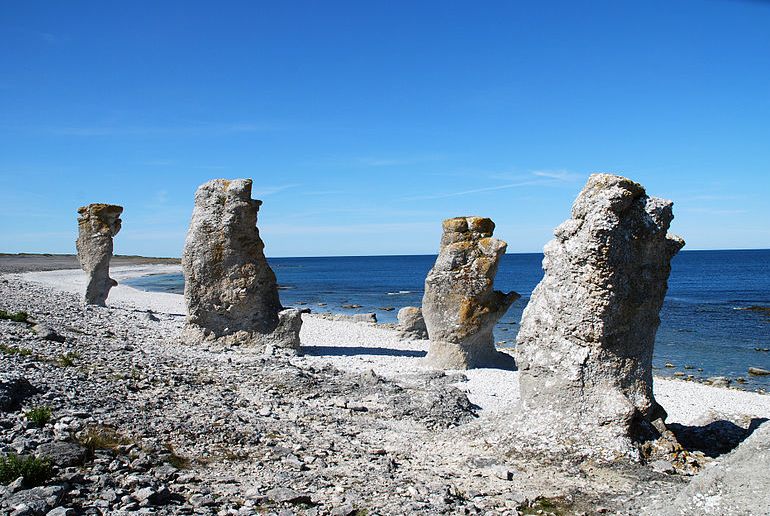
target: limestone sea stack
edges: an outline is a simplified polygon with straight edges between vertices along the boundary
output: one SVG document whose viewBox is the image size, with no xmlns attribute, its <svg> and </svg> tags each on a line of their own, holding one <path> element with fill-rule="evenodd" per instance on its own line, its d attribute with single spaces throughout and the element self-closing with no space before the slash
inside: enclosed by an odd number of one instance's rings
<svg viewBox="0 0 770 516">
<path fill-rule="evenodd" d="M 196 192 L 194 209 L 183 253 L 182 264 L 185 281 L 185 298 L 188 309 L 188 319 L 183 335 L 185 341 L 191 343 L 214 341 L 218 344 L 255 346 L 267 351 L 277 347 L 295 350 L 299 347 L 299 333 L 302 321 L 300 312 L 294 309 L 284 310 L 280 302 L 276 278 L 264 255 L 264 245 L 257 228 L 257 214 L 262 202 L 251 198 L 252 183 L 250 179 L 214 179 L 200 186 Z"/>
<path fill-rule="evenodd" d="M 113 254 L 113 238 L 121 228 L 121 221 L 120 216 L 124 207 L 108 204 L 95 203 L 78 208 L 78 237 L 76 244 L 78 260 L 82 269 L 86 272 L 88 279 L 85 296 L 86 303 L 101 306 L 105 305 L 110 289 L 118 284 L 115 280 L 109 277 L 109 267 L 111 258 Z"/>
<path fill-rule="evenodd" d="M 432 366 L 445 369 L 460 369 L 511 364 L 512 359 L 509 355 L 495 351 L 493 329 L 496 323 L 519 296 L 516 292 L 505 293 L 492 289 L 499 262 L 508 245 L 504 242 L 492 237 L 495 225 L 491 219 L 479 217 L 459 217 L 445 220 L 438 258 L 426 279 L 422 310 L 431 343 L 427 358 Z"/>
<path fill-rule="evenodd" d="M 428 339 L 428 334 L 427 329 L 421 308 L 410 306 L 401 308 L 397 315 L 399 336 L 404 339 L 417 339 L 421 340 Z"/>
<path fill-rule="evenodd" d="M 665 413 L 652 396 L 652 357 L 660 311 L 667 288 L 671 260 L 684 244 L 683 239 L 666 233 L 673 218 L 671 201 L 647 196 L 642 186 L 624 177 L 606 174 L 593 174 L 573 204 L 572 217 L 554 230 L 555 238 L 545 246 L 543 265 L 545 273 L 524 312 L 517 338 L 522 418 L 528 430 L 545 435 L 547 441 L 566 443 L 573 450 L 607 457 L 636 454 L 633 442 L 651 433 L 650 421 L 665 420 Z"/>
</svg>

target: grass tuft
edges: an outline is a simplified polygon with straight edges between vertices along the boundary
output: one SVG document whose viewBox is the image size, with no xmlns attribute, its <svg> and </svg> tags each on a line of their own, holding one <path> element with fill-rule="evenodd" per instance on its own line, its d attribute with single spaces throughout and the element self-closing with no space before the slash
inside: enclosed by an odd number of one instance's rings
<svg viewBox="0 0 770 516">
<path fill-rule="evenodd" d="M 10 454 L 6 456 L 0 456 L 0 484 L 9 484 L 21 476 L 24 480 L 24 484 L 29 487 L 32 487 L 40 485 L 47 481 L 52 475 L 52 469 L 50 460 L 46 458 L 38 458 L 27 456 L 19 456 L 14 454 Z"/>
<path fill-rule="evenodd" d="M 165 447 L 170 454 L 167 460 L 168 463 L 178 469 L 188 469 L 190 466 L 190 460 L 178 454 L 173 447 L 171 443 L 166 443 Z"/>
<path fill-rule="evenodd" d="M 76 359 L 80 358 L 80 354 L 73 352 L 69 352 L 59 356 L 56 360 L 57 364 L 62 367 L 70 367 L 74 365 Z"/>
<path fill-rule="evenodd" d="M 0 343 L 0 353 L 11 355 L 29 356 L 32 355 L 32 351 L 27 348 L 19 348 Z"/>
<path fill-rule="evenodd" d="M 26 412 L 25 416 L 30 422 L 39 427 L 43 427 L 51 420 L 52 412 L 51 408 L 48 406 L 38 406 Z"/>
<path fill-rule="evenodd" d="M 29 323 L 28 318 L 29 316 L 27 312 L 21 311 L 15 313 L 11 312 L 8 312 L 4 310 L 0 310 L 0 319 L 10 320 L 11 321 L 16 322 Z"/>
<path fill-rule="evenodd" d="M 81 445 L 85 447 L 92 453 L 97 450 L 115 450 L 120 446 L 134 444 L 134 441 L 123 435 L 114 429 L 106 426 L 97 425 L 86 428 L 79 436 L 78 441 Z"/>
</svg>

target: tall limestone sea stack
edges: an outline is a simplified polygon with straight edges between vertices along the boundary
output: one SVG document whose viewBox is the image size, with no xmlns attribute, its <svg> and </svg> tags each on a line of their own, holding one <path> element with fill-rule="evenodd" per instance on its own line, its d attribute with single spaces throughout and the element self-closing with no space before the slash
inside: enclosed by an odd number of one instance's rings
<svg viewBox="0 0 770 516">
<path fill-rule="evenodd" d="M 120 216 L 124 207 L 107 204 L 95 203 L 78 208 L 78 228 L 79 232 L 76 244 L 78 260 L 82 269 L 87 273 L 88 279 L 85 296 L 85 301 L 89 304 L 105 306 L 110 289 L 118 283 L 109 276 L 109 267 L 113 252 L 113 237 L 120 231 L 122 222 Z"/>
<path fill-rule="evenodd" d="M 652 388 L 652 357 L 660 310 L 666 293 L 671 260 L 684 244 L 682 238 L 666 234 L 672 219 L 672 202 L 647 196 L 642 186 L 624 177 L 596 173 L 591 176 L 572 207 L 572 217 L 554 230 L 555 238 L 545 246 L 543 265 L 545 273 L 524 312 L 517 339 L 523 428 L 546 437 L 548 443 L 563 442 L 573 451 L 608 458 L 636 454 L 635 440 L 649 436 L 652 421 L 665 419 L 665 412 L 654 400 Z"/>
<path fill-rule="evenodd" d="M 188 321 L 182 337 L 186 342 L 195 343 L 211 341 L 221 345 L 246 345 L 268 350 L 275 348 L 298 349 L 300 344 L 299 333 L 302 321 L 299 310 L 284 310 L 280 302 L 276 278 L 264 255 L 264 245 L 257 228 L 257 213 L 262 202 L 251 198 L 252 183 L 250 179 L 214 179 L 200 186 L 196 192 L 194 210 L 183 253 L 182 264 L 185 281 L 185 298 L 188 309 Z"/>
<path fill-rule="evenodd" d="M 465 369 L 484 366 L 511 365 L 512 359 L 509 355 L 495 351 L 493 329 L 496 323 L 519 296 L 516 292 L 504 293 L 492 289 L 499 262 L 507 247 L 506 243 L 492 237 L 495 225 L 491 219 L 479 217 L 459 217 L 445 220 L 438 258 L 426 279 L 422 310 L 431 343 L 427 358 L 432 366 L 445 369 Z"/>
</svg>

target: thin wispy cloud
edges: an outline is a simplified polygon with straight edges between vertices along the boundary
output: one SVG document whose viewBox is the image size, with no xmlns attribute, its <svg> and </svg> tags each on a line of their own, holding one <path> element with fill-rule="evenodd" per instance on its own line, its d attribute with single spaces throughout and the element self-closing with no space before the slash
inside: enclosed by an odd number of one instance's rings
<svg viewBox="0 0 770 516">
<path fill-rule="evenodd" d="M 572 183 L 580 180 L 584 177 L 577 173 L 566 170 L 539 170 L 531 172 L 534 176 L 551 179 L 561 182 Z"/>
<path fill-rule="evenodd" d="M 709 215 L 736 215 L 748 213 L 750 211 L 743 209 L 721 209 L 699 208 L 683 208 L 677 211 L 687 213 L 693 213 Z"/>
<path fill-rule="evenodd" d="M 463 196 L 473 194 L 489 192 L 515 188 L 540 184 L 540 181 L 535 180 L 531 181 L 525 181 L 481 188 L 471 189 L 460 191 L 443 193 L 432 195 L 406 197 L 401 200 L 409 201 L 428 200 L 440 199 Z"/>
<path fill-rule="evenodd" d="M 332 157 L 318 160 L 313 163 L 314 165 L 320 163 L 326 165 L 333 165 L 341 167 L 358 168 L 362 167 L 369 168 L 381 168 L 406 166 L 424 163 L 435 162 L 445 160 L 447 156 L 436 154 L 417 154 L 419 155 L 397 156 L 364 156 L 342 157 Z"/>
<path fill-rule="evenodd" d="M 252 191 L 252 195 L 258 198 L 273 195 L 284 191 L 288 189 L 295 188 L 302 185 L 295 183 L 288 184 L 272 186 L 261 186 L 257 189 Z"/>
<path fill-rule="evenodd" d="M 581 177 L 580 175 L 572 172 L 562 170 L 558 171 L 541 170 L 532 172 L 528 175 L 518 175 L 519 180 L 497 185 L 490 186 L 451 192 L 447 192 L 429 195 L 419 196 L 413 196 L 402 198 L 403 201 L 414 201 L 444 199 L 475 194 L 485 193 L 530 186 L 551 186 L 561 184 L 577 182 Z M 500 178 L 504 177 L 504 175 L 496 175 L 492 177 Z"/>
<path fill-rule="evenodd" d="M 38 128 L 31 128 L 35 131 L 61 136 L 83 137 L 96 136 L 172 136 L 176 135 L 187 136 L 211 136 L 244 133 L 268 132 L 282 129 L 278 125 L 254 123 L 193 123 L 188 125 L 180 125 L 158 126 L 151 125 L 143 126 L 130 125 L 122 126 L 118 125 L 96 126 L 54 126 Z M 6 126 L 5 129 L 13 129 Z"/>
<path fill-rule="evenodd" d="M 27 38 L 42 41 L 49 44 L 57 44 L 65 42 L 70 39 L 66 36 L 56 34 L 49 32 L 26 28 L 18 27 L 5 28 L 4 31 L 17 34 Z"/>
<path fill-rule="evenodd" d="M 310 196 L 327 196 L 343 194 L 346 192 L 343 190 L 319 190 L 313 191 L 309 191 L 299 192 L 299 195 Z"/>
<path fill-rule="evenodd" d="M 260 231 L 266 234 L 279 235 L 296 235 L 309 234 L 313 235 L 322 234 L 372 234 L 414 232 L 420 230 L 435 230 L 437 224 L 431 223 L 414 222 L 412 223 L 380 223 L 364 224 L 342 225 L 299 225 L 267 224 L 260 228 Z"/>
</svg>

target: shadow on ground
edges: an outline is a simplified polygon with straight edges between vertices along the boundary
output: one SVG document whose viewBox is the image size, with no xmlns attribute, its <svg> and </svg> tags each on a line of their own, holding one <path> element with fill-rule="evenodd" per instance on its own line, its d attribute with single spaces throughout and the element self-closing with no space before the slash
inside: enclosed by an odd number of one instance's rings
<svg viewBox="0 0 770 516">
<path fill-rule="evenodd" d="M 426 353 L 425 351 L 408 350 L 388 348 L 368 347 L 326 346 L 311 346 L 307 347 L 302 347 L 301 350 L 304 355 L 315 356 L 356 356 L 361 355 L 382 356 L 405 357 L 413 357 L 418 358 L 425 357 Z"/>
<path fill-rule="evenodd" d="M 703 426 L 689 426 L 676 423 L 667 424 L 667 428 L 674 433 L 679 443 L 686 449 L 690 451 L 700 451 L 710 457 L 714 458 L 731 451 L 754 432 L 760 425 L 769 420 L 765 418 L 752 418 L 748 428 L 744 428 L 728 420 L 718 420 Z"/>
</svg>

